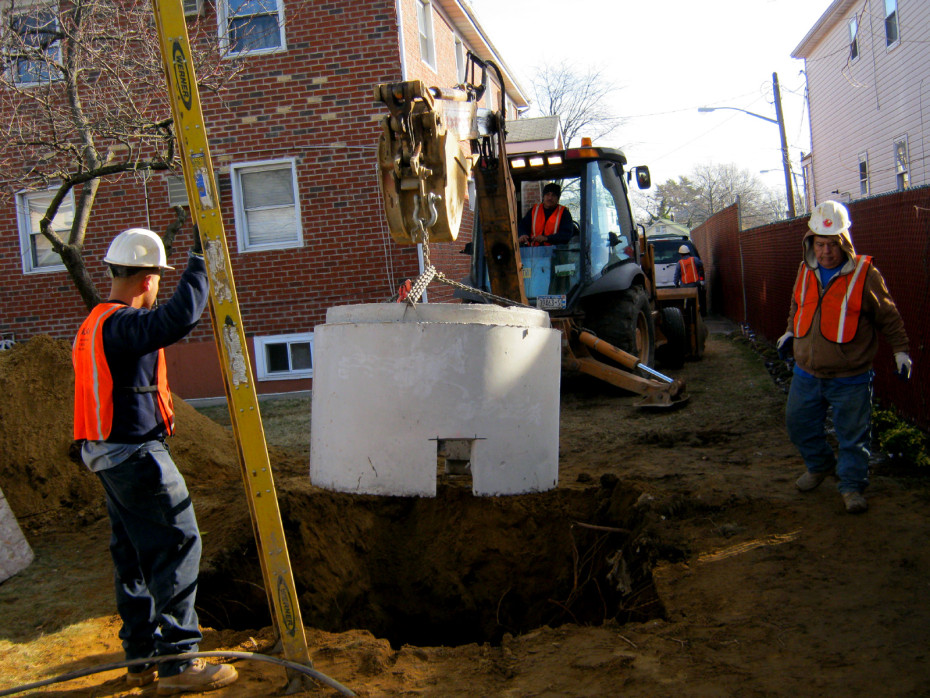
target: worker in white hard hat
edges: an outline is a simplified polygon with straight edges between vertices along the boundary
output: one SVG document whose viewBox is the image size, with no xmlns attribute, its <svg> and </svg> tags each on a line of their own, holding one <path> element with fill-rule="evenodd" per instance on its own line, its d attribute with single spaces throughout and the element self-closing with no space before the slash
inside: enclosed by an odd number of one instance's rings
<svg viewBox="0 0 930 698">
<path fill-rule="evenodd" d="M 193 247 L 174 294 L 164 304 L 156 305 L 162 273 L 170 268 L 160 236 L 149 230 L 133 227 L 114 238 L 104 258 L 112 281 L 108 301 L 98 304 L 80 327 L 72 349 L 75 374 L 74 438 L 81 443 L 82 460 L 103 484 L 112 531 L 110 549 L 114 565 L 117 609 L 123 622 L 119 633 L 127 660 L 141 660 L 129 668 L 125 679 L 131 687 L 143 686 L 158 680 L 158 695 L 210 690 L 233 683 L 238 675 L 231 665 L 204 664 L 203 660 L 152 662 L 155 657 L 196 651 L 202 638 L 195 603 L 202 541 L 185 480 L 172 460 L 165 439 L 174 432 L 174 411 L 167 376 L 164 348 L 182 339 L 196 326 L 208 300 L 208 281 L 199 235 L 195 229 Z"/>
<path fill-rule="evenodd" d="M 878 334 L 884 335 L 892 350 L 898 374 L 908 380 L 912 371 L 907 334 L 902 319 L 880 273 L 869 256 L 856 254 L 850 234 L 851 221 L 846 207 L 835 201 L 824 201 L 813 209 L 802 244 L 803 258 L 794 285 L 786 332 L 776 341 L 779 354 L 785 357 L 793 350 L 795 360 L 786 413 L 789 436 L 804 460 L 806 471 L 795 483 L 800 491 L 811 491 L 835 471 L 847 513 L 862 513 L 869 507 L 863 493 L 868 485 L 868 472 L 873 362 L 878 350 Z M 825 422 L 828 405 L 832 409 L 834 426 L 839 447 L 836 455 L 826 439 Z"/>
<path fill-rule="evenodd" d="M 692 254 L 692 248 L 683 243 L 679 248 L 679 259 L 675 269 L 673 281 L 676 287 L 694 287 L 699 289 L 699 303 L 701 315 L 706 315 L 706 298 L 704 288 L 704 269 L 703 262 L 696 254 Z"/>
</svg>

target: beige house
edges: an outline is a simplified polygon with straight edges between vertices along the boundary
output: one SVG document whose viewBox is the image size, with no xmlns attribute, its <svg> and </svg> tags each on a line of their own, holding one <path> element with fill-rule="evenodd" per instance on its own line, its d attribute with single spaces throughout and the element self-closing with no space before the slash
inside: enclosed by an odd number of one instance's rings
<svg viewBox="0 0 930 698">
<path fill-rule="evenodd" d="M 930 1 L 926 0 L 834 0 L 792 53 L 792 57 L 804 59 L 808 94 L 812 151 L 803 164 L 810 198 L 814 203 L 832 198 L 845 201 L 930 183 L 926 162 L 927 122 L 930 88 Z"/>
</svg>

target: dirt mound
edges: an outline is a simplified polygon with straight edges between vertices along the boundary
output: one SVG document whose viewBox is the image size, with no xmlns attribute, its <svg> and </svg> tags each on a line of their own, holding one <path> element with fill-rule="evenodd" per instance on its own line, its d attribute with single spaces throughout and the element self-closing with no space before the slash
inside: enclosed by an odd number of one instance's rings
<svg viewBox="0 0 930 698">
<path fill-rule="evenodd" d="M 60 524 L 87 523 L 105 515 L 103 492 L 95 476 L 68 455 L 72 442 L 74 376 L 69 343 L 46 336 L 39 336 L 0 353 L 0 393 L 3 397 L 3 408 L 0 412 L 0 487 L 23 528 L 30 532 Z M 231 432 L 196 412 L 191 406 L 175 396 L 177 434 L 169 441 L 173 456 L 192 489 L 200 489 L 204 483 L 216 484 L 237 479 L 239 471 L 236 449 Z"/>
</svg>

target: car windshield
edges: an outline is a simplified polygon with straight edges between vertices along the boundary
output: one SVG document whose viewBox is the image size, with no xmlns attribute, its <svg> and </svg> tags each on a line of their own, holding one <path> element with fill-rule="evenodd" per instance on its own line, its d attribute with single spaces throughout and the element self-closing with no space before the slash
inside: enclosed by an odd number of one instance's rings
<svg viewBox="0 0 930 698">
<path fill-rule="evenodd" d="M 655 264 L 669 264 L 676 263 L 679 258 L 679 249 L 683 244 L 688 246 L 692 250 L 692 254 L 695 254 L 694 248 L 687 240 L 677 239 L 670 239 L 662 240 L 650 239 L 649 242 L 654 248 L 654 260 Z"/>
</svg>

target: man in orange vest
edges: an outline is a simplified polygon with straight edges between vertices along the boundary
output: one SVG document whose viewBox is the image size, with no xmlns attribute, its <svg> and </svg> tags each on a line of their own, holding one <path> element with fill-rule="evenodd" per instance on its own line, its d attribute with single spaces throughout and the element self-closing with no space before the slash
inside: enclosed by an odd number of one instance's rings
<svg viewBox="0 0 930 698">
<path fill-rule="evenodd" d="M 695 287 L 699 289 L 699 306 L 702 317 L 706 315 L 706 298 L 704 286 L 704 267 L 700 258 L 693 254 L 688 245 L 683 244 L 678 248 L 680 258 L 676 266 L 673 280 L 676 287 Z"/>
<path fill-rule="evenodd" d="M 840 203 L 827 200 L 814 208 L 802 243 L 803 255 L 791 300 L 787 331 L 777 342 L 778 353 L 784 357 L 793 349 L 795 361 L 786 412 L 788 434 L 800 453 L 808 470 L 795 482 L 799 491 L 812 491 L 835 470 L 847 513 L 862 513 L 869 507 L 863 493 L 868 484 L 872 379 L 872 363 L 878 349 L 878 334 L 883 334 L 891 347 L 899 376 L 909 379 L 912 369 L 905 326 L 881 275 L 868 256 L 856 255 L 849 231 L 851 224 L 847 209 Z M 824 427 L 828 405 L 833 411 L 833 423 L 840 448 L 836 455 L 827 441 Z"/>
<path fill-rule="evenodd" d="M 541 204 L 534 205 L 521 220 L 518 227 L 518 240 L 520 245 L 545 246 L 568 243 L 571 238 L 574 230 L 571 214 L 566 207 L 559 205 L 561 193 L 561 186 L 555 183 L 548 183 L 543 189 L 543 199 Z"/>
<path fill-rule="evenodd" d="M 159 679 L 158 695 L 211 690 L 235 682 L 238 672 L 230 665 L 205 664 L 203 660 L 149 662 L 156 656 L 195 652 L 202 638 L 194 606 L 202 542 L 186 484 L 171 457 L 164 439 L 174 432 L 174 412 L 166 375 L 164 348 L 182 339 L 196 326 L 208 299 L 208 281 L 198 232 L 194 232 L 194 247 L 174 294 L 163 305 L 156 305 L 162 271 L 169 269 L 162 240 L 151 230 L 133 228 L 120 233 L 112 242 L 105 257 L 112 278 L 109 300 L 96 306 L 79 329 L 72 349 L 75 378 L 74 438 L 82 444 L 82 459 L 103 485 L 112 531 L 110 549 L 114 564 L 117 608 L 123 623 L 119 633 L 127 660 L 142 660 L 130 666 L 125 679 L 130 686 L 143 686 Z"/>
</svg>

